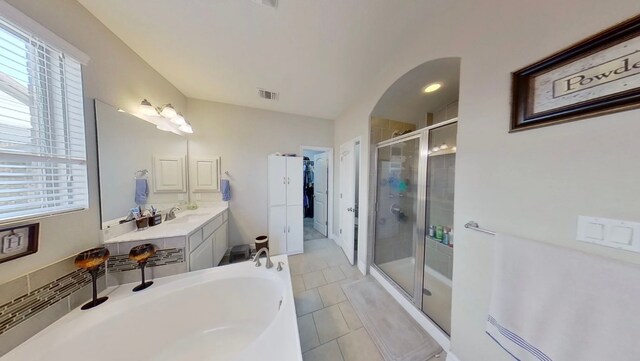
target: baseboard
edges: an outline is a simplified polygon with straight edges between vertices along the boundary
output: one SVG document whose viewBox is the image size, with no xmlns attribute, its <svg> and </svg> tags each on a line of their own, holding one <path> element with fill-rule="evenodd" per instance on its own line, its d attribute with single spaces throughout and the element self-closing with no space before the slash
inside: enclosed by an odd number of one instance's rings
<svg viewBox="0 0 640 361">
<path fill-rule="evenodd" d="M 419 310 L 386 280 L 378 270 L 373 267 L 370 267 L 369 272 L 387 291 L 411 316 L 444 350 L 450 350 L 450 341 L 447 335 L 426 316 Z M 450 361 L 448 357 L 446 361 Z"/>
<path fill-rule="evenodd" d="M 337 244 L 340 248 L 341 244 L 339 237 L 335 234 L 331 234 L 329 238 L 333 240 L 336 244 L 336 246 Z"/>
<path fill-rule="evenodd" d="M 444 361 L 462 361 L 454 355 L 454 354 L 449 351 L 447 354 L 446 360 Z"/>
</svg>

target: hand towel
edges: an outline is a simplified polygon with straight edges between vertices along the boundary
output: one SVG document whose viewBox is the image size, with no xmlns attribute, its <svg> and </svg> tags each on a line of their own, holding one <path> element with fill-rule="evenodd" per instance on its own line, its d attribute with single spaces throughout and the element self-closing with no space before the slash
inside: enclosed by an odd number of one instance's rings
<svg viewBox="0 0 640 361">
<path fill-rule="evenodd" d="M 495 257 L 492 294 L 486 331 L 488 335 L 517 360 L 528 361 L 600 361 L 604 360 L 627 361 L 640 361 L 640 311 L 640 266 L 546 244 L 497 234 L 495 246 Z"/>
<path fill-rule="evenodd" d="M 136 187 L 135 192 L 135 203 L 138 205 L 145 205 L 147 202 L 149 191 L 148 183 L 147 179 L 143 178 L 137 178 L 135 184 Z"/>
<path fill-rule="evenodd" d="M 231 197 L 230 184 L 229 180 L 225 179 L 223 179 L 222 178 L 221 183 L 222 201 L 229 201 Z"/>
</svg>

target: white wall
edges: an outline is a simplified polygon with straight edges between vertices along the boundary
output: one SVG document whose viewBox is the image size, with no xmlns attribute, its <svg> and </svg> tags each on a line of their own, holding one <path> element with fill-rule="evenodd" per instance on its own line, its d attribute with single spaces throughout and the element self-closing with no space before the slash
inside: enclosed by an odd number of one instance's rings
<svg viewBox="0 0 640 361">
<path fill-rule="evenodd" d="M 84 101 L 86 125 L 88 171 L 90 195 L 90 208 L 85 211 L 68 215 L 51 217 L 40 220 L 40 237 L 39 252 L 13 261 L 0 264 L 0 283 L 4 282 L 67 257 L 98 244 L 100 226 L 95 121 L 93 99 L 98 98 L 105 102 L 132 112 L 141 99 L 145 97 L 155 104 L 172 103 L 178 109 L 185 109 L 186 99 L 181 93 L 148 65 L 77 2 L 70 0 L 7 0 L 7 2 L 64 39 L 91 57 L 89 64 L 83 68 Z"/>
<path fill-rule="evenodd" d="M 201 157 L 222 156 L 222 173 L 229 170 L 232 197 L 230 202 L 229 235 L 230 246 L 253 242 L 256 236 L 268 234 L 267 212 L 268 208 L 267 185 L 267 156 L 276 152 L 300 154 L 300 145 L 324 147 L 333 147 L 333 121 L 213 102 L 188 99 L 188 114 L 195 133 L 189 137 L 189 157 Z M 221 196 L 217 193 L 211 198 L 212 194 L 203 194 L 201 199 L 219 200 Z M 190 200 L 198 202 L 193 194 Z"/>
<path fill-rule="evenodd" d="M 510 111 L 510 73 L 530 64 L 640 12 L 640 3 L 632 0 L 604 2 L 598 0 L 530 1 L 488 0 L 483 2 L 434 0 L 419 3 L 413 17 L 403 19 L 407 32 L 406 43 L 395 47 L 395 61 L 371 77 L 371 82 L 363 85 L 363 95 L 337 119 L 334 139 L 336 146 L 358 135 L 367 140 L 369 116 L 377 101 L 391 84 L 409 70 L 426 61 L 443 57 L 458 56 L 462 57 L 455 206 L 456 240 L 454 270 L 453 319 L 451 343 L 453 352 L 462 361 L 507 361 L 512 359 L 485 335 L 484 328 L 489 303 L 492 260 L 491 237 L 462 228 L 465 222 L 472 219 L 489 228 L 529 238 L 553 243 L 639 264 L 640 255 L 576 242 L 575 227 L 578 214 L 640 221 L 638 182 L 640 175 L 639 109 L 515 134 L 508 134 Z M 366 201 L 369 188 L 367 176 L 361 178 L 361 200 Z M 365 159 L 369 157 L 369 145 L 364 141 L 362 152 Z M 364 162 L 362 171 L 367 175 L 369 163 Z"/>
</svg>

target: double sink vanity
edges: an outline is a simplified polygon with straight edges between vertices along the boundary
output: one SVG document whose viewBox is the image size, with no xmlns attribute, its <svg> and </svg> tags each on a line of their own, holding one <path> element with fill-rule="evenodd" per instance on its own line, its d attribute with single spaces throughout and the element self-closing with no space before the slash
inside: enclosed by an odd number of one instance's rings
<svg viewBox="0 0 640 361">
<path fill-rule="evenodd" d="M 155 245 L 157 249 L 156 255 L 150 259 L 148 271 L 153 278 L 161 277 L 214 267 L 218 265 L 228 250 L 228 209 L 227 204 L 179 212 L 174 220 L 165 221 L 159 225 L 142 230 L 134 230 L 105 241 L 105 246 L 109 249 L 111 256 L 107 271 L 107 286 L 113 286 L 138 281 L 139 273 L 128 259 L 129 252 L 133 247 L 147 243 Z"/>
</svg>

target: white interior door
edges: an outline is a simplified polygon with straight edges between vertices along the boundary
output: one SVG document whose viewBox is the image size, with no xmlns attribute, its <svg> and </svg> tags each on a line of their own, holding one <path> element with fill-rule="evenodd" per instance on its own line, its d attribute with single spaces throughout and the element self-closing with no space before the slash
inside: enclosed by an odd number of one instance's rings
<svg viewBox="0 0 640 361">
<path fill-rule="evenodd" d="M 303 157 L 286 157 L 286 166 L 287 196 L 286 205 L 303 205 L 304 176 L 303 161 Z"/>
<path fill-rule="evenodd" d="M 286 201 L 287 189 L 286 185 L 287 181 L 286 162 L 286 157 L 272 155 L 268 157 L 268 171 L 269 205 L 270 207 L 275 206 L 286 205 Z"/>
<path fill-rule="evenodd" d="M 340 146 L 340 201 L 340 232 L 341 246 L 350 263 L 354 265 L 354 249 L 355 205 L 355 175 L 354 142 L 351 141 Z"/>
<path fill-rule="evenodd" d="M 328 212 L 328 164 L 327 153 L 325 152 L 314 156 L 314 211 L 314 228 L 319 232 L 325 236 L 327 236 Z"/>
</svg>

